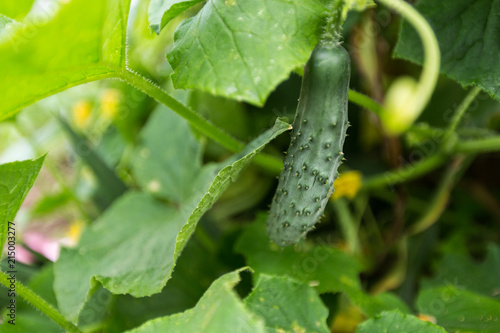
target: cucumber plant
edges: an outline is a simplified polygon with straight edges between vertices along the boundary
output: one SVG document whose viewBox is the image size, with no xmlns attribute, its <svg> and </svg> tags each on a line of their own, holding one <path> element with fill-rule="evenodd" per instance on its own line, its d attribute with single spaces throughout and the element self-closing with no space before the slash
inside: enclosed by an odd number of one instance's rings
<svg viewBox="0 0 500 333">
<path fill-rule="evenodd" d="M 338 174 L 338 169 L 344 157 L 342 150 L 348 126 L 347 108 L 350 73 L 350 58 L 346 50 L 338 43 L 330 43 L 320 42 L 313 51 L 305 67 L 299 101 L 291 135 L 291 141 L 286 156 L 278 187 L 272 203 L 267 225 L 267 231 L 271 239 L 280 246 L 287 246 L 297 242 L 310 231 L 322 215 L 329 198 L 333 191 L 333 183 Z"/>
</svg>

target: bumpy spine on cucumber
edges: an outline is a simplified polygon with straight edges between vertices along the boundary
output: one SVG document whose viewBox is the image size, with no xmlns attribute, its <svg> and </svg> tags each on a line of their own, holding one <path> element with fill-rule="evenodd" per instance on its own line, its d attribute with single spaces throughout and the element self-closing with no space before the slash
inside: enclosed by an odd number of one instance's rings
<svg viewBox="0 0 500 333">
<path fill-rule="evenodd" d="M 279 179 L 279 184 L 271 206 L 270 214 L 267 223 L 267 231 L 271 239 L 281 247 L 296 243 L 310 231 L 322 215 L 333 189 L 333 183 L 338 175 L 338 169 L 344 157 L 343 148 L 348 123 L 347 114 L 348 90 L 350 75 L 350 59 L 346 50 L 338 43 L 320 44 L 313 51 L 305 67 L 299 101 L 291 135 L 291 142 L 284 161 L 284 167 Z"/>
</svg>

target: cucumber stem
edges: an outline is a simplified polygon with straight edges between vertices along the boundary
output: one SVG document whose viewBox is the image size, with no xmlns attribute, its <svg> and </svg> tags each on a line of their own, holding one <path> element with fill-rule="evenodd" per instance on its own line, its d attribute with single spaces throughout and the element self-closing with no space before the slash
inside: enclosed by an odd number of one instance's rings
<svg viewBox="0 0 500 333">
<path fill-rule="evenodd" d="M 332 46 L 339 45 L 342 35 L 341 36 L 342 25 L 345 19 L 343 16 L 343 9 L 345 5 L 345 0 L 333 0 L 328 8 L 326 19 L 324 26 L 324 30 L 319 42 L 324 45 L 330 45 Z"/>
<path fill-rule="evenodd" d="M 379 175 L 368 177 L 363 183 L 363 190 L 370 190 L 386 186 L 396 185 L 419 177 L 441 166 L 446 160 L 446 155 L 438 153 L 425 158 L 411 165 L 403 167 L 394 171 L 388 171 Z"/>
<path fill-rule="evenodd" d="M 245 146 L 244 144 L 213 124 L 209 121 L 168 94 L 160 87 L 151 81 L 140 75 L 128 69 L 125 69 L 120 72 L 120 78 L 128 84 L 145 93 L 157 101 L 163 104 L 182 117 L 203 134 L 227 149 L 232 152 L 240 152 Z M 282 168 L 282 161 L 276 157 L 261 153 L 255 157 L 254 162 L 265 170 L 273 174 L 279 174 Z"/>
<path fill-rule="evenodd" d="M 445 210 L 447 206 L 451 191 L 457 179 L 457 174 L 462 170 L 469 165 L 473 158 L 470 158 L 469 163 L 464 163 L 466 157 L 460 154 L 456 159 L 451 162 L 450 165 L 444 174 L 437 191 L 434 196 L 430 204 L 421 217 L 416 223 L 412 225 L 408 232 L 411 237 L 426 230 L 439 220 L 439 219 Z"/>
<path fill-rule="evenodd" d="M 29 303 L 42 312 L 51 319 L 64 329 L 65 331 L 75 333 L 82 333 L 80 329 L 68 320 L 63 316 L 52 306 L 35 293 L 33 291 L 16 280 L 15 283 L 15 290 L 16 294 L 20 296 Z M 0 284 L 4 285 L 6 288 L 10 288 L 11 284 L 9 277 L 6 273 L 0 271 Z"/>
<path fill-rule="evenodd" d="M 446 146 L 446 142 L 452 137 L 456 129 L 464 115 L 467 110 L 481 90 L 476 87 L 471 90 L 458 107 L 445 133 L 443 138 Z"/>
</svg>

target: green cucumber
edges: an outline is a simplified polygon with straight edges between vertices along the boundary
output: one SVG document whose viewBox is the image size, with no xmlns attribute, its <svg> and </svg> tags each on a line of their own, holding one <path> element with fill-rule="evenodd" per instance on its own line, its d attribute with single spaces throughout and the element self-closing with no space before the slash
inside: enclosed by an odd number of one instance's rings
<svg viewBox="0 0 500 333">
<path fill-rule="evenodd" d="M 272 203 L 267 225 L 267 231 L 271 239 L 280 246 L 295 244 L 310 231 L 322 215 L 329 198 L 333 191 L 333 182 L 338 175 L 337 171 L 344 157 L 343 148 L 348 122 L 347 115 L 348 89 L 350 77 L 350 59 L 346 50 L 340 44 L 330 45 L 319 44 L 313 51 L 305 67 L 299 101 L 291 135 L 291 142 L 284 161 L 284 167 L 279 179 L 279 184 Z"/>
</svg>

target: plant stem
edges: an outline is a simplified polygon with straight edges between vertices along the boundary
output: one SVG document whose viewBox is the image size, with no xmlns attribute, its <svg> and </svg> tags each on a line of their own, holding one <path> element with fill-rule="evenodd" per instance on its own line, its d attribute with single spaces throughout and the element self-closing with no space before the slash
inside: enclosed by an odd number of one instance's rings
<svg viewBox="0 0 500 333">
<path fill-rule="evenodd" d="M 349 101 L 362 107 L 369 110 L 373 111 L 376 115 L 380 116 L 381 112 L 382 114 L 383 106 L 379 104 L 379 103 L 367 96 L 356 91 L 349 89 L 349 93 L 348 95 Z"/>
<path fill-rule="evenodd" d="M 385 172 L 379 175 L 368 177 L 363 183 L 363 190 L 370 190 L 386 186 L 396 185 L 419 177 L 437 168 L 445 162 L 445 155 L 440 154 L 436 154 L 425 158 L 411 165 L 405 166 L 397 170 Z"/>
<path fill-rule="evenodd" d="M 500 136 L 495 136 L 493 137 L 485 138 L 474 140 L 464 141 L 456 143 L 456 144 L 453 150 L 456 153 L 475 154 L 500 151 Z"/>
<path fill-rule="evenodd" d="M 333 201 L 333 203 L 341 229 L 348 246 L 348 252 L 356 256 L 360 254 L 360 243 L 358 237 L 358 226 L 353 217 L 346 202 L 345 198 L 339 198 Z"/>
<path fill-rule="evenodd" d="M 481 90 L 476 87 L 471 90 L 464 99 L 458 107 L 445 133 L 443 138 L 446 146 L 446 142 L 453 136 L 458 125 L 469 107 Z"/>
<path fill-rule="evenodd" d="M 130 70 L 126 69 L 121 72 L 121 77 L 125 82 L 142 91 L 156 100 L 166 106 L 186 120 L 194 127 L 209 138 L 215 141 L 232 152 L 239 152 L 244 148 L 244 144 L 217 127 L 194 111 L 187 107 L 164 91 L 163 89 L 151 81 L 140 75 Z"/>
<path fill-rule="evenodd" d="M 436 222 L 446 209 L 450 195 L 450 193 L 453 187 L 459 171 L 463 169 L 465 156 L 460 156 L 453 160 L 444 174 L 439 186 L 431 202 L 420 219 L 410 227 L 408 234 L 410 235 L 414 235 L 426 230 Z M 465 163 L 465 165 L 469 165 L 469 163 Z"/>
<path fill-rule="evenodd" d="M 128 69 L 125 69 L 120 72 L 120 78 L 127 83 L 136 88 L 142 91 L 159 102 L 163 104 L 186 120 L 194 127 L 209 138 L 218 143 L 232 152 L 240 152 L 245 146 L 244 144 L 210 122 L 168 94 L 160 87 L 151 81 L 136 73 Z M 261 153 L 255 157 L 254 162 L 273 174 L 281 172 L 282 166 L 282 162 L 279 158 Z"/>
<path fill-rule="evenodd" d="M 25 300 L 36 308 L 42 312 L 59 325 L 68 332 L 82 333 L 80 329 L 70 322 L 65 318 L 53 307 L 30 289 L 22 284 L 16 280 L 15 283 L 15 292 L 19 295 Z M 0 271 L 0 283 L 9 289 L 11 284 L 9 277 L 6 273 Z"/>
<path fill-rule="evenodd" d="M 377 0 L 381 3 L 401 14 L 415 29 L 421 38 L 424 50 L 424 56 L 423 68 L 415 95 L 414 103 L 418 103 L 413 107 L 417 110 L 422 110 L 427 104 L 433 92 L 439 75 L 440 61 L 440 51 L 436 36 L 429 24 L 421 14 L 410 5 L 401 0 Z"/>
<path fill-rule="evenodd" d="M 342 10 L 345 5 L 345 0 L 333 0 L 330 4 L 328 8 L 328 15 L 327 15 L 323 33 L 320 39 L 320 43 L 326 45 L 330 44 L 333 45 L 338 45 L 340 44 L 342 24 L 344 19 L 342 14 Z"/>
</svg>

